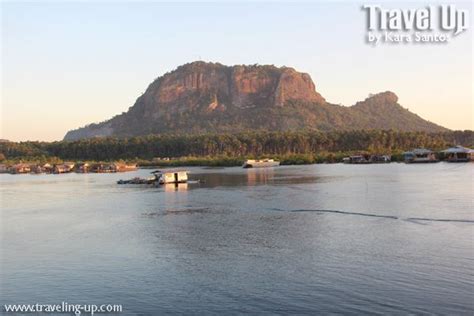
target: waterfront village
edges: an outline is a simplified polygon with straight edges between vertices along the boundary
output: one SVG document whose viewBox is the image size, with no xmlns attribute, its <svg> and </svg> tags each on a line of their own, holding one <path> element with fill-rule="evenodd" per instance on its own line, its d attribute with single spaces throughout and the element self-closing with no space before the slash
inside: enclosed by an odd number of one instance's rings
<svg viewBox="0 0 474 316">
<path fill-rule="evenodd" d="M 64 162 L 59 164 L 42 163 L 44 164 L 19 163 L 11 165 L 0 164 L 0 173 L 21 174 L 25 174 L 29 173 L 36 174 L 40 174 L 44 173 L 51 174 L 58 174 L 75 172 L 78 173 L 111 173 L 132 171 L 137 170 L 137 164 L 115 163 L 102 163 L 72 162 Z"/>
<path fill-rule="evenodd" d="M 474 161 L 474 150 L 472 149 L 461 146 L 455 146 L 450 148 L 437 152 L 424 148 L 417 148 L 403 153 L 403 162 L 408 163 L 432 163 L 441 161 L 450 162 L 469 162 Z M 392 161 L 391 156 L 389 155 L 376 155 L 362 154 L 360 155 L 355 155 L 343 158 L 344 163 L 358 164 L 379 163 L 387 163 Z"/>
<path fill-rule="evenodd" d="M 133 171 L 138 170 L 138 165 L 135 163 L 116 162 L 108 163 L 101 162 L 97 163 L 79 162 L 45 163 L 27 163 L 22 162 L 14 164 L 0 164 L 0 173 L 19 174 L 40 174 L 44 173 L 48 174 L 79 173 L 111 173 Z M 474 161 L 474 149 L 467 148 L 462 146 L 456 146 L 437 152 L 423 148 L 418 148 L 403 153 L 403 162 L 408 163 L 433 163 L 441 161 L 452 162 L 469 162 Z M 347 164 L 360 164 L 389 163 L 393 161 L 391 155 L 365 154 L 358 154 L 345 157 L 340 162 Z M 244 168 L 269 167 L 280 165 L 280 162 L 272 159 L 262 159 L 258 160 L 246 160 L 243 165 Z M 159 165 L 164 165 L 175 160 L 180 160 L 177 158 L 161 158 L 155 161 Z"/>
</svg>

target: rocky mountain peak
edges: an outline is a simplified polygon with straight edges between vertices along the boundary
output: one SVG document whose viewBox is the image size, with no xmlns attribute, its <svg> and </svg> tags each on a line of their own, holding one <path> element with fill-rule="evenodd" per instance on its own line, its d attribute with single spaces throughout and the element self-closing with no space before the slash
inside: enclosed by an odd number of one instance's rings
<svg viewBox="0 0 474 316">
<path fill-rule="evenodd" d="M 211 63 L 196 61 L 179 67 L 175 70 L 157 79 L 149 88 L 145 94 L 153 96 L 150 98 L 145 97 L 146 101 L 155 105 L 166 105 L 173 106 L 173 102 L 177 107 L 184 106 L 196 107 L 204 99 L 209 97 L 229 106 L 235 106 L 239 108 L 245 108 L 259 106 L 282 106 L 289 100 L 299 100 L 311 102 L 324 102 L 325 100 L 316 92 L 314 83 L 308 74 L 300 73 L 292 68 L 284 67 L 280 68 L 268 65 L 253 65 L 249 66 L 239 65 L 229 67 L 218 63 Z"/>
<path fill-rule="evenodd" d="M 299 72 L 291 67 L 278 67 L 271 65 L 243 65 L 227 66 L 217 63 L 195 61 L 178 67 L 153 81 L 128 111 L 102 123 L 89 125 L 66 133 L 65 140 L 73 140 L 83 138 L 110 136 L 122 137 L 162 133 L 183 133 L 234 132 L 259 129 L 274 130 L 316 129 L 320 130 L 345 129 L 370 129 L 377 128 L 407 130 L 439 131 L 444 129 L 415 115 L 398 105 L 398 97 L 392 92 L 388 91 L 373 95 L 351 107 L 331 105 L 316 91 L 316 86 L 308 73 Z"/>
<path fill-rule="evenodd" d="M 398 101 L 398 97 L 394 92 L 388 91 L 384 91 L 386 92 L 383 92 L 375 94 L 369 96 L 366 100 L 370 99 L 374 101 L 374 102 L 393 103 L 397 103 Z"/>
</svg>

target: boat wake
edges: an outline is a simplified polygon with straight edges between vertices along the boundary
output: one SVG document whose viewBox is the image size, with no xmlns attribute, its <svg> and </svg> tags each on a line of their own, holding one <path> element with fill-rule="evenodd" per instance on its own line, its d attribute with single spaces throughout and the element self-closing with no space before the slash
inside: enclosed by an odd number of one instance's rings
<svg viewBox="0 0 474 316">
<path fill-rule="evenodd" d="M 276 208 L 272 208 L 272 210 L 284 212 L 310 212 L 325 213 L 329 213 L 347 215 L 363 216 L 367 217 L 371 217 L 397 220 L 398 219 L 413 222 L 423 221 L 424 222 L 447 222 L 470 223 L 474 223 L 474 220 L 464 219 L 447 219 L 439 218 L 441 219 L 431 218 L 418 218 L 414 217 L 404 218 L 396 216 L 390 215 L 378 214 L 357 212 L 353 212 L 338 210 L 316 209 L 301 209 L 287 210 Z"/>
<path fill-rule="evenodd" d="M 204 208 L 196 207 L 194 208 L 169 208 L 162 210 L 144 213 L 140 214 L 145 217 L 154 217 L 158 216 L 175 215 L 182 215 L 200 213 L 210 213 L 212 210 L 209 208 Z"/>
<path fill-rule="evenodd" d="M 441 219 L 423 218 L 408 218 L 405 220 L 410 221 L 423 221 L 442 222 L 452 222 L 469 223 L 474 223 L 474 220 L 460 219 Z"/>
<path fill-rule="evenodd" d="M 309 212 L 328 213 L 332 213 L 348 215 L 354 215 L 371 217 L 375 217 L 391 219 L 398 219 L 398 217 L 396 216 L 367 213 L 356 212 L 352 212 L 337 210 L 314 209 L 302 209 L 288 210 L 284 210 L 275 208 L 273 209 L 279 211 L 300 212 Z"/>
</svg>

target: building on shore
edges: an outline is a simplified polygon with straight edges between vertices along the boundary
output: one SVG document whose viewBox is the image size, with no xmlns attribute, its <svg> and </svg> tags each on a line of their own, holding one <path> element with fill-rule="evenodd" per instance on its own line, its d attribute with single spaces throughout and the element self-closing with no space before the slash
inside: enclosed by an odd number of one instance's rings
<svg viewBox="0 0 474 316">
<path fill-rule="evenodd" d="M 89 163 L 81 162 L 79 163 L 77 163 L 75 167 L 75 171 L 78 173 L 88 173 L 90 171 L 90 167 L 91 167 Z"/>
<path fill-rule="evenodd" d="M 444 155 L 444 160 L 450 162 L 463 162 L 474 161 L 474 150 L 472 149 L 461 146 L 455 146 L 442 151 Z"/>
<path fill-rule="evenodd" d="M 91 172 L 98 173 L 113 173 L 117 171 L 113 165 L 114 164 L 101 163 L 96 163 L 92 165 L 91 164 L 90 170 Z"/>
<path fill-rule="evenodd" d="M 362 154 L 358 155 L 355 155 L 343 158 L 342 162 L 346 164 L 362 164 L 381 163 L 387 163 L 391 162 L 391 156 L 389 155 L 377 155 Z"/>
<path fill-rule="evenodd" d="M 66 162 L 62 164 L 56 164 L 53 169 L 53 173 L 57 174 L 66 173 L 72 172 L 75 165 L 75 163 L 70 162 Z"/>
<path fill-rule="evenodd" d="M 115 168 L 115 172 L 123 172 L 134 171 L 138 169 L 136 164 L 128 164 L 130 165 L 123 163 L 114 163 L 113 165 L 112 163 L 114 170 Z"/>
<path fill-rule="evenodd" d="M 342 159 L 343 163 L 348 164 L 368 164 L 369 162 L 369 156 L 367 155 L 352 155 L 354 156 L 345 157 Z"/>
<path fill-rule="evenodd" d="M 438 160 L 434 152 L 428 149 L 422 148 L 418 148 L 411 151 L 403 153 L 404 157 L 404 161 L 407 163 L 429 163 L 438 162 Z"/>
<path fill-rule="evenodd" d="M 47 173 L 52 173 L 54 168 L 50 163 L 45 163 L 41 165 L 40 166 L 42 170 L 42 172 Z"/>
<path fill-rule="evenodd" d="M 12 174 L 22 174 L 29 173 L 31 172 L 31 168 L 29 164 L 23 163 L 19 163 L 14 165 L 9 168 L 9 172 Z"/>
<path fill-rule="evenodd" d="M 9 169 L 7 165 L 5 164 L 0 164 L 0 173 L 8 173 L 9 171 Z"/>
<path fill-rule="evenodd" d="M 30 164 L 31 172 L 32 173 L 39 174 L 44 173 L 44 171 L 41 165 L 39 164 L 32 164 L 31 166 Z"/>
</svg>

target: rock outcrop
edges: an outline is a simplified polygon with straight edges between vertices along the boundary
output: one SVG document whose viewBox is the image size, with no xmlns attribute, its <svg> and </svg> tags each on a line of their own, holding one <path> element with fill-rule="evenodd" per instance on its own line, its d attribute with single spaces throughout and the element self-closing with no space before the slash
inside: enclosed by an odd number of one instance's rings
<svg viewBox="0 0 474 316">
<path fill-rule="evenodd" d="M 329 104 L 316 90 L 316 86 L 309 75 L 288 67 L 262 66 L 257 65 L 247 66 L 242 65 L 227 66 L 217 63 L 194 62 L 179 67 L 175 70 L 160 77 L 150 84 L 146 91 L 127 112 L 102 123 L 94 124 L 68 132 L 64 140 L 73 140 L 83 138 L 111 136 L 124 137 L 160 133 L 175 133 L 235 132 L 244 130 L 267 129 L 276 130 L 317 129 L 321 130 L 367 128 L 394 128 L 404 130 L 440 131 L 444 128 L 422 119 L 398 105 L 398 98 L 393 92 L 387 92 L 375 95 L 351 107 L 345 107 Z"/>
<path fill-rule="evenodd" d="M 282 106 L 289 100 L 295 100 L 324 102 L 323 98 L 316 92 L 314 84 L 308 74 L 300 73 L 291 68 L 279 68 L 272 66 L 237 66 L 229 67 L 218 64 L 195 62 L 180 67 L 158 79 L 149 87 L 145 95 L 153 97 L 144 99 L 147 105 L 167 105 L 178 111 L 181 106 L 187 109 L 199 106 L 198 98 L 210 96 L 220 102 L 240 108 L 277 105 Z"/>
</svg>

